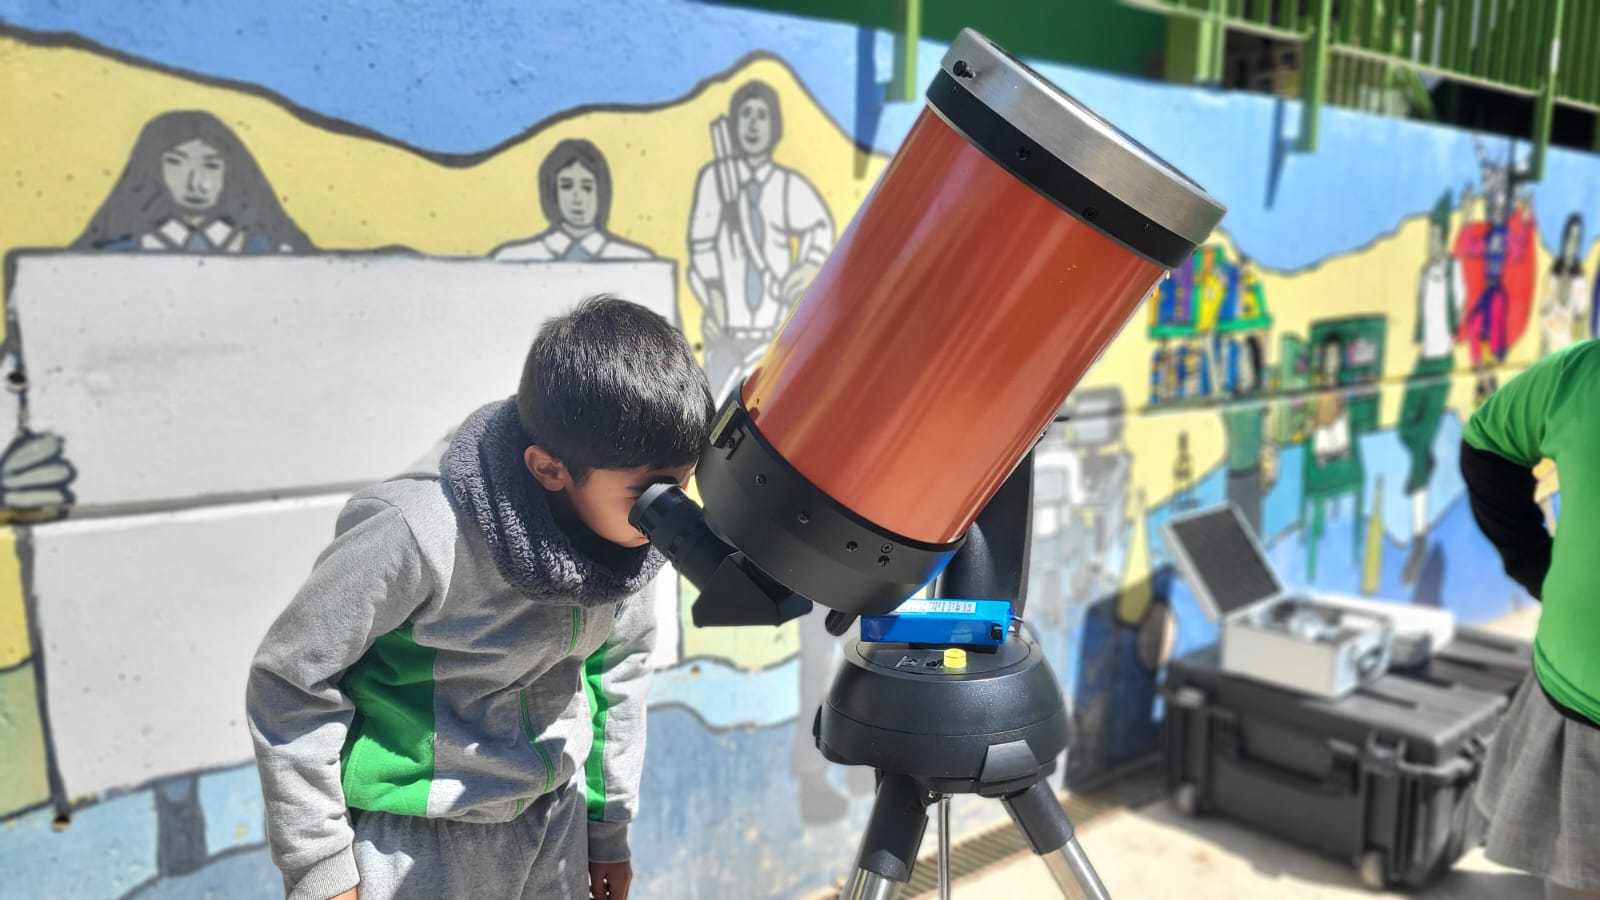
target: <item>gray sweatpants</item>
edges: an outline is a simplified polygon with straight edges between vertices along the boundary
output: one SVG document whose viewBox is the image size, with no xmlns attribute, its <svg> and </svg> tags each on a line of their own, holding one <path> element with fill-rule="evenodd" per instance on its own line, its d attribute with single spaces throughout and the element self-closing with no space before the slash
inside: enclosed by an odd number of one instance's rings
<svg viewBox="0 0 1600 900">
<path fill-rule="evenodd" d="M 578 900 L 589 897 L 587 831 L 581 793 L 570 784 L 535 801 L 519 818 L 505 823 L 479 824 L 359 811 L 355 824 L 355 852 L 361 900 L 500 900 Z"/>
</svg>

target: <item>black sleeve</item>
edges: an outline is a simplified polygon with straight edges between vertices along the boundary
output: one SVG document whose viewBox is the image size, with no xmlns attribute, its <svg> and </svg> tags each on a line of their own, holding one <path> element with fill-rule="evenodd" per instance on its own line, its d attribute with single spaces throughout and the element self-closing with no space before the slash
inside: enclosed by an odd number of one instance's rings
<svg viewBox="0 0 1600 900">
<path fill-rule="evenodd" d="M 1499 552 L 1507 574 L 1536 598 L 1541 598 L 1542 585 L 1550 564 L 1552 539 L 1545 527 L 1543 512 L 1534 499 L 1537 480 L 1530 469 L 1488 451 L 1478 449 L 1463 441 L 1460 453 L 1461 469 L 1473 515 L 1483 533 Z"/>
</svg>

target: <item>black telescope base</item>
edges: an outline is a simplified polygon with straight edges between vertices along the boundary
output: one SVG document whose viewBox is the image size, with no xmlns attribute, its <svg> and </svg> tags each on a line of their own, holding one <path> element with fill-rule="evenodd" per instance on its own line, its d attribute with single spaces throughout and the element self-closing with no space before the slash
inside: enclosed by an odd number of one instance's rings
<svg viewBox="0 0 1600 900">
<path fill-rule="evenodd" d="M 873 768 L 879 777 L 876 798 L 843 899 L 848 900 L 892 900 L 910 878 L 926 829 L 928 807 L 938 805 L 940 813 L 940 896 L 948 896 L 948 801 L 952 795 L 973 794 L 1001 801 L 1036 855 L 1042 856 L 1065 897 L 1104 900 L 1109 896 L 1077 842 L 1072 825 L 1046 781 L 1069 741 L 1067 714 L 1057 683 L 1037 644 L 1019 633 L 992 652 L 967 651 L 965 665 L 949 668 L 942 648 L 857 642 L 848 653 L 814 722 L 818 750 L 832 763 Z"/>
</svg>

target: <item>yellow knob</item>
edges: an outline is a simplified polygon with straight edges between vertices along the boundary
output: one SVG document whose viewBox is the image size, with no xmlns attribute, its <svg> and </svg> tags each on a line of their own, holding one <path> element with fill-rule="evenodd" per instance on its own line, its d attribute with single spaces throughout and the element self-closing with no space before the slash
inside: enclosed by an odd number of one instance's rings
<svg viewBox="0 0 1600 900">
<path fill-rule="evenodd" d="M 944 666 L 947 668 L 965 668 L 967 661 L 965 650 L 958 648 L 949 648 L 944 651 Z"/>
</svg>

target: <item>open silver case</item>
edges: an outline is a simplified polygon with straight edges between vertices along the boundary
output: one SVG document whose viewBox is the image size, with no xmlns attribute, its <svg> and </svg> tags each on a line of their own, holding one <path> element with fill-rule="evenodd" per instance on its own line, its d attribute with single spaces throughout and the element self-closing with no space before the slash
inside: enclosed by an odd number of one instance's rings
<svg viewBox="0 0 1600 900">
<path fill-rule="evenodd" d="M 1340 698 L 1383 675 L 1394 665 L 1419 665 L 1453 636 L 1453 616 L 1447 612 L 1373 600 L 1286 592 L 1258 539 L 1232 504 L 1225 505 L 1174 517 L 1161 525 L 1162 537 L 1201 608 L 1219 625 L 1220 665 L 1225 672 L 1313 696 Z"/>
</svg>

